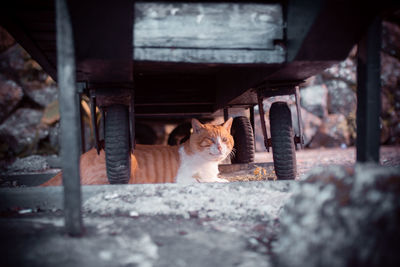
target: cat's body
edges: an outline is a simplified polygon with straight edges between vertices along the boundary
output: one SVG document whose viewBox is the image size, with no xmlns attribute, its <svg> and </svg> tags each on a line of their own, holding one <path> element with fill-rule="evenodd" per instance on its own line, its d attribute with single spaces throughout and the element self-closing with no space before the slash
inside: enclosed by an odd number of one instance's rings
<svg viewBox="0 0 400 267">
<path fill-rule="evenodd" d="M 222 125 L 202 124 L 194 119 L 192 120 L 193 132 L 189 140 L 180 146 L 146 145 L 137 145 L 134 153 L 131 157 L 131 172 L 129 184 L 146 183 L 174 183 L 217 182 L 226 182 L 226 180 L 218 178 L 218 164 L 231 153 L 233 146 L 233 139 L 230 133 L 232 122 L 231 118 Z M 105 154 L 104 150 L 101 150 L 99 156 L 94 148 L 82 155 L 80 161 L 80 168 L 81 184 L 109 184 L 106 172 Z M 61 173 L 42 185 L 43 186 L 62 185 L 62 175 Z"/>
</svg>

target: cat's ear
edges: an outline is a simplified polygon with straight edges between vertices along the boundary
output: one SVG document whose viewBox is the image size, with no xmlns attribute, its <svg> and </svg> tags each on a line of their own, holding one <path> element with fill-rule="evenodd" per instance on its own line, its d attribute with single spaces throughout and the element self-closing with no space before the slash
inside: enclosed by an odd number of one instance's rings
<svg viewBox="0 0 400 267">
<path fill-rule="evenodd" d="M 193 118 L 191 124 L 192 124 L 192 128 L 194 133 L 199 133 L 200 131 L 200 130 L 204 128 L 203 124 L 198 121 L 197 119 Z"/>
<path fill-rule="evenodd" d="M 232 116 L 231 119 L 230 117 L 227 121 L 222 124 L 223 127 L 226 128 L 227 131 L 230 132 L 233 120 Z"/>
</svg>

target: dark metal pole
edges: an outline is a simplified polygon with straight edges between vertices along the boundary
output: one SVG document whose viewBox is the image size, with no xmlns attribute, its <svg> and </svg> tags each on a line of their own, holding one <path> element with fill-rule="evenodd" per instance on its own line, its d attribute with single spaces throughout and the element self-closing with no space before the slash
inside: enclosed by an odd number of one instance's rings
<svg viewBox="0 0 400 267">
<path fill-rule="evenodd" d="M 66 0 L 55 0 L 56 8 L 56 23 L 57 31 L 56 35 L 57 41 L 57 74 L 59 90 L 59 99 L 61 118 L 61 152 L 63 175 L 64 201 L 64 206 L 65 226 L 68 233 L 73 236 L 78 236 L 82 234 L 83 227 L 81 209 L 81 195 L 79 163 L 80 155 L 80 137 L 79 106 L 76 88 L 74 45 L 72 27 Z"/>
<path fill-rule="evenodd" d="M 379 118 L 381 106 L 380 62 L 381 38 L 381 19 L 377 17 L 369 27 L 367 32 L 363 39 L 359 42 L 358 47 L 357 76 L 357 157 L 357 162 L 379 162 L 380 130 L 380 125 Z"/>
</svg>

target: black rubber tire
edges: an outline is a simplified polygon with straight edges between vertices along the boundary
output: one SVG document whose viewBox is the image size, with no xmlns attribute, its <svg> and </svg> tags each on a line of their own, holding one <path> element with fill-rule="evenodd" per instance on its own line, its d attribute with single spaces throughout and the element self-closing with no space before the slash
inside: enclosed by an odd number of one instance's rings
<svg viewBox="0 0 400 267">
<path fill-rule="evenodd" d="M 292 125 L 291 112 L 286 102 L 274 102 L 271 107 L 269 114 L 272 148 L 275 172 L 279 180 L 288 180 L 295 179 L 297 170 L 296 163 L 296 159 L 294 139 L 294 134 Z"/>
<path fill-rule="evenodd" d="M 232 124 L 231 133 L 234 139 L 234 151 L 235 151 L 234 155 L 231 159 L 231 163 L 250 163 L 254 162 L 255 152 L 254 139 L 253 130 L 249 119 L 246 116 L 234 117 Z"/>
<path fill-rule="evenodd" d="M 123 105 L 112 105 L 107 107 L 107 110 L 105 118 L 105 143 L 106 163 L 107 175 L 110 184 L 127 184 L 129 180 L 130 176 L 131 150 L 130 152 L 129 122 L 128 107 Z"/>
</svg>

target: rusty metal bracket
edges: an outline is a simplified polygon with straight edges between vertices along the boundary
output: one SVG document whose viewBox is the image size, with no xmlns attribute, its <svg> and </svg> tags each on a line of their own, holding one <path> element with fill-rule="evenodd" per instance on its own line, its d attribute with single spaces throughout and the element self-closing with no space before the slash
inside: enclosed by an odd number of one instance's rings
<svg viewBox="0 0 400 267">
<path fill-rule="evenodd" d="M 91 120 L 93 132 L 94 134 L 95 146 L 98 156 L 100 153 L 101 147 L 99 138 L 99 134 L 97 124 L 96 104 L 96 96 L 94 88 L 89 91 L 90 106 Z"/>
<path fill-rule="evenodd" d="M 266 130 L 265 114 L 263 105 L 263 101 L 264 97 L 262 95 L 260 91 L 257 92 L 257 96 L 259 111 L 261 123 L 261 127 L 264 138 L 264 144 L 268 152 L 270 151 L 269 148 L 271 147 L 271 143 L 269 138 L 268 137 L 267 128 Z"/>
<path fill-rule="evenodd" d="M 131 153 L 133 153 L 135 148 L 135 119 L 134 100 L 134 93 L 133 91 L 130 95 L 129 115 L 130 137 L 130 145 Z"/>
<path fill-rule="evenodd" d="M 301 111 L 300 102 L 300 97 L 299 86 L 297 86 L 296 85 L 294 94 L 295 94 L 296 107 L 297 115 L 297 120 L 299 132 L 299 133 L 298 137 L 296 134 L 295 139 L 295 143 L 297 149 L 297 144 L 300 144 L 300 148 L 303 149 L 304 145 L 304 139 L 302 123 Z"/>
<path fill-rule="evenodd" d="M 265 121 L 265 112 L 263 108 L 263 99 L 268 98 L 274 96 L 295 94 L 297 117 L 297 121 L 299 129 L 299 134 L 294 136 L 294 141 L 297 150 L 297 144 L 300 144 L 300 148 L 304 148 L 304 138 L 301 115 L 300 99 L 299 86 L 295 85 L 303 81 L 289 81 L 287 82 L 282 82 L 278 84 L 264 84 L 260 85 L 257 89 L 257 96 L 259 111 L 261 122 L 261 126 L 264 138 L 264 143 L 267 150 L 269 153 L 269 148 L 272 147 L 272 142 L 267 133 Z"/>
</svg>

